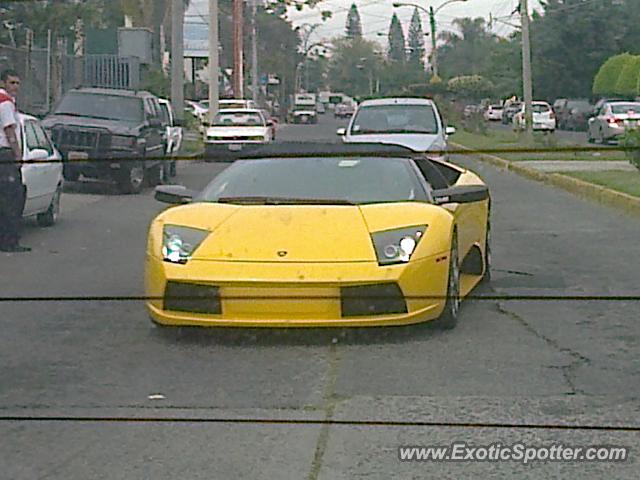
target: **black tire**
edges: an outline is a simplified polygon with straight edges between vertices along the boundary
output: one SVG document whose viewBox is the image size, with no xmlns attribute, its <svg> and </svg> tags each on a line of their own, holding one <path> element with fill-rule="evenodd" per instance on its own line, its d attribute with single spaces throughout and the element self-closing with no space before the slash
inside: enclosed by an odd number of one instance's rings
<svg viewBox="0 0 640 480">
<path fill-rule="evenodd" d="M 135 163 L 126 163 L 121 165 L 121 167 L 117 175 L 116 182 L 117 182 L 119 191 L 124 194 L 139 194 L 142 190 L 145 182 L 146 172 L 143 164 Z"/>
<path fill-rule="evenodd" d="M 454 229 L 450 254 L 449 269 L 447 285 L 447 297 L 444 309 L 440 317 L 435 321 L 435 325 L 439 328 L 445 330 L 450 330 L 456 327 L 458 320 L 460 305 L 460 270 L 458 254 L 458 248 L 457 233 Z"/>
<path fill-rule="evenodd" d="M 79 180 L 80 175 L 80 171 L 73 167 L 64 164 L 63 169 L 63 178 L 68 181 L 74 182 Z"/>
<path fill-rule="evenodd" d="M 57 221 L 59 217 L 60 211 L 60 201 L 62 193 L 62 183 L 57 188 L 48 210 L 45 212 L 37 215 L 37 223 L 39 226 L 44 228 L 53 226 Z"/>
<path fill-rule="evenodd" d="M 487 284 L 491 282 L 491 264 L 492 260 L 491 249 L 492 240 L 491 229 L 491 221 L 489 216 L 487 223 L 487 229 L 485 242 L 484 261 L 484 271 L 482 279 L 482 284 Z"/>
<path fill-rule="evenodd" d="M 168 177 L 167 169 L 168 168 L 164 161 L 152 168 L 149 171 L 148 181 L 150 186 L 154 187 L 158 185 L 162 185 Z"/>
</svg>

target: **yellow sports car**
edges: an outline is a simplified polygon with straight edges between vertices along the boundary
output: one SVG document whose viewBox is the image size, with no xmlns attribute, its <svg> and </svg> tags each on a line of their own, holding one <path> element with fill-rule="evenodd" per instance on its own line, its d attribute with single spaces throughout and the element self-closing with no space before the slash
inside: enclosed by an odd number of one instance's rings
<svg viewBox="0 0 640 480">
<path fill-rule="evenodd" d="M 156 324 L 176 326 L 277 327 L 346 327 L 403 325 L 437 319 L 444 329 L 456 326 L 461 301 L 489 272 L 489 191 L 477 175 L 455 165 L 430 159 L 402 147 L 376 144 L 332 145 L 285 144 L 268 147 L 234 163 L 219 175 L 201 192 L 192 192 L 181 186 L 157 186 L 155 198 L 166 203 L 185 204 L 165 210 L 151 224 L 148 239 L 145 276 L 148 311 Z"/>
</svg>

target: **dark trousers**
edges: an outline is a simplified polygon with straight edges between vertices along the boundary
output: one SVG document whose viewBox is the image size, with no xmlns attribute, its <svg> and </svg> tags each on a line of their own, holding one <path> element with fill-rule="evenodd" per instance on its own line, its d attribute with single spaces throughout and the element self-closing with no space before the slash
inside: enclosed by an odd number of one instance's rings
<svg viewBox="0 0 640 480">
<path fill-rule="evenodd" d="M 14 160 L 13 152 L 9 149 L 0 149 L 0 246 L 10 246 L 15 245 L 19 242 L 22 217 L 25 201 L 25 189 L 22 183 L 22 179 L 20 166 L 16 164 L 8 163 Z"/>
</svg>

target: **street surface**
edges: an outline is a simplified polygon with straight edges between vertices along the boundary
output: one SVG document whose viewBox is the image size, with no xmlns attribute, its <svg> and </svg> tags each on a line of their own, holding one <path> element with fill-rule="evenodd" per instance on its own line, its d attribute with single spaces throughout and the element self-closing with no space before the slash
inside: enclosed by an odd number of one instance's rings
<svg viewBox="0 0 640 480">
<path fill-rule="evenodd" d="M 151 326 L 141 301 L 80 300 L 88 296 L 143 296 L 143 271 L 146 230 L 151 219 L 163 209 L 149 189 L 139 196 L 116 195 L 105 184 L 72 184 L 63 200 L 63 218 L 52 230 L 28 226 L 24 241 L 35 249 L 28 255 L 0 255 L 0 290 L 2 297 L 77 297 L 77 301 L 0 302 L 0 478 L 13 480 L 164 479 L 416 479 L 421 478 L 464 479 L 512 478 L 523 479 L 638 479 L 640 447 L 638 429 L 640 389 L 640 329 L 638 301 L 531 301 L 517 296 L 580 295 L 637 295 L 640 279 L 639 220 L 464 157 L 452 159 L 474 170 L 490 184 L 493 200 L 493 282 L 474 293 L 513 297 L 502 301 L 472 300 L 464 303 L 458 328 L 445 333 L 424 326 L 370 331 L 216 331 L 166 335 Z M 524 443 L 540 446 L 557 442 L 573 446 L 614 445 L 631 447 L 631 459 L 624 463 L 410 463 L 398 461 L 398 446 L 448 445 L 456 440 L 473 445 Z M 279 140 L 336 140 L 337 123 L 326 114 L 316 126 L 281 126 Z M 177 181 L 192 188 L 201 188 L 226 165 L 181 162 Z M 429 422 L 431 426 L 309 423 L 327 420 L 342 422 Z M 565 425 L 616 427 L 621 429 L 551 428 Z M 514 428 L 515 424 L 550 428 Z M 169 419 L 173 422 L 135 420 Z"/>
</svg>

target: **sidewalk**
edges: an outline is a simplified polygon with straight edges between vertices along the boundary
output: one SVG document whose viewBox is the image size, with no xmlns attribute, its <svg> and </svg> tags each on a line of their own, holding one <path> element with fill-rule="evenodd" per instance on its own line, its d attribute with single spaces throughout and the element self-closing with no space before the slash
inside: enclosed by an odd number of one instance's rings
<svg viewBox="0 0 640 480">
<path fill-rule="evenodd" d="M 570 160 L 564 161 L 544 160 L 542 161 L 519 161 L 518 165 L 541 172 L 592 172 L 615 171 L 623 171 L 636 172 L 636 168 L 627 161 L 576 161 Z"/>
</svg>

